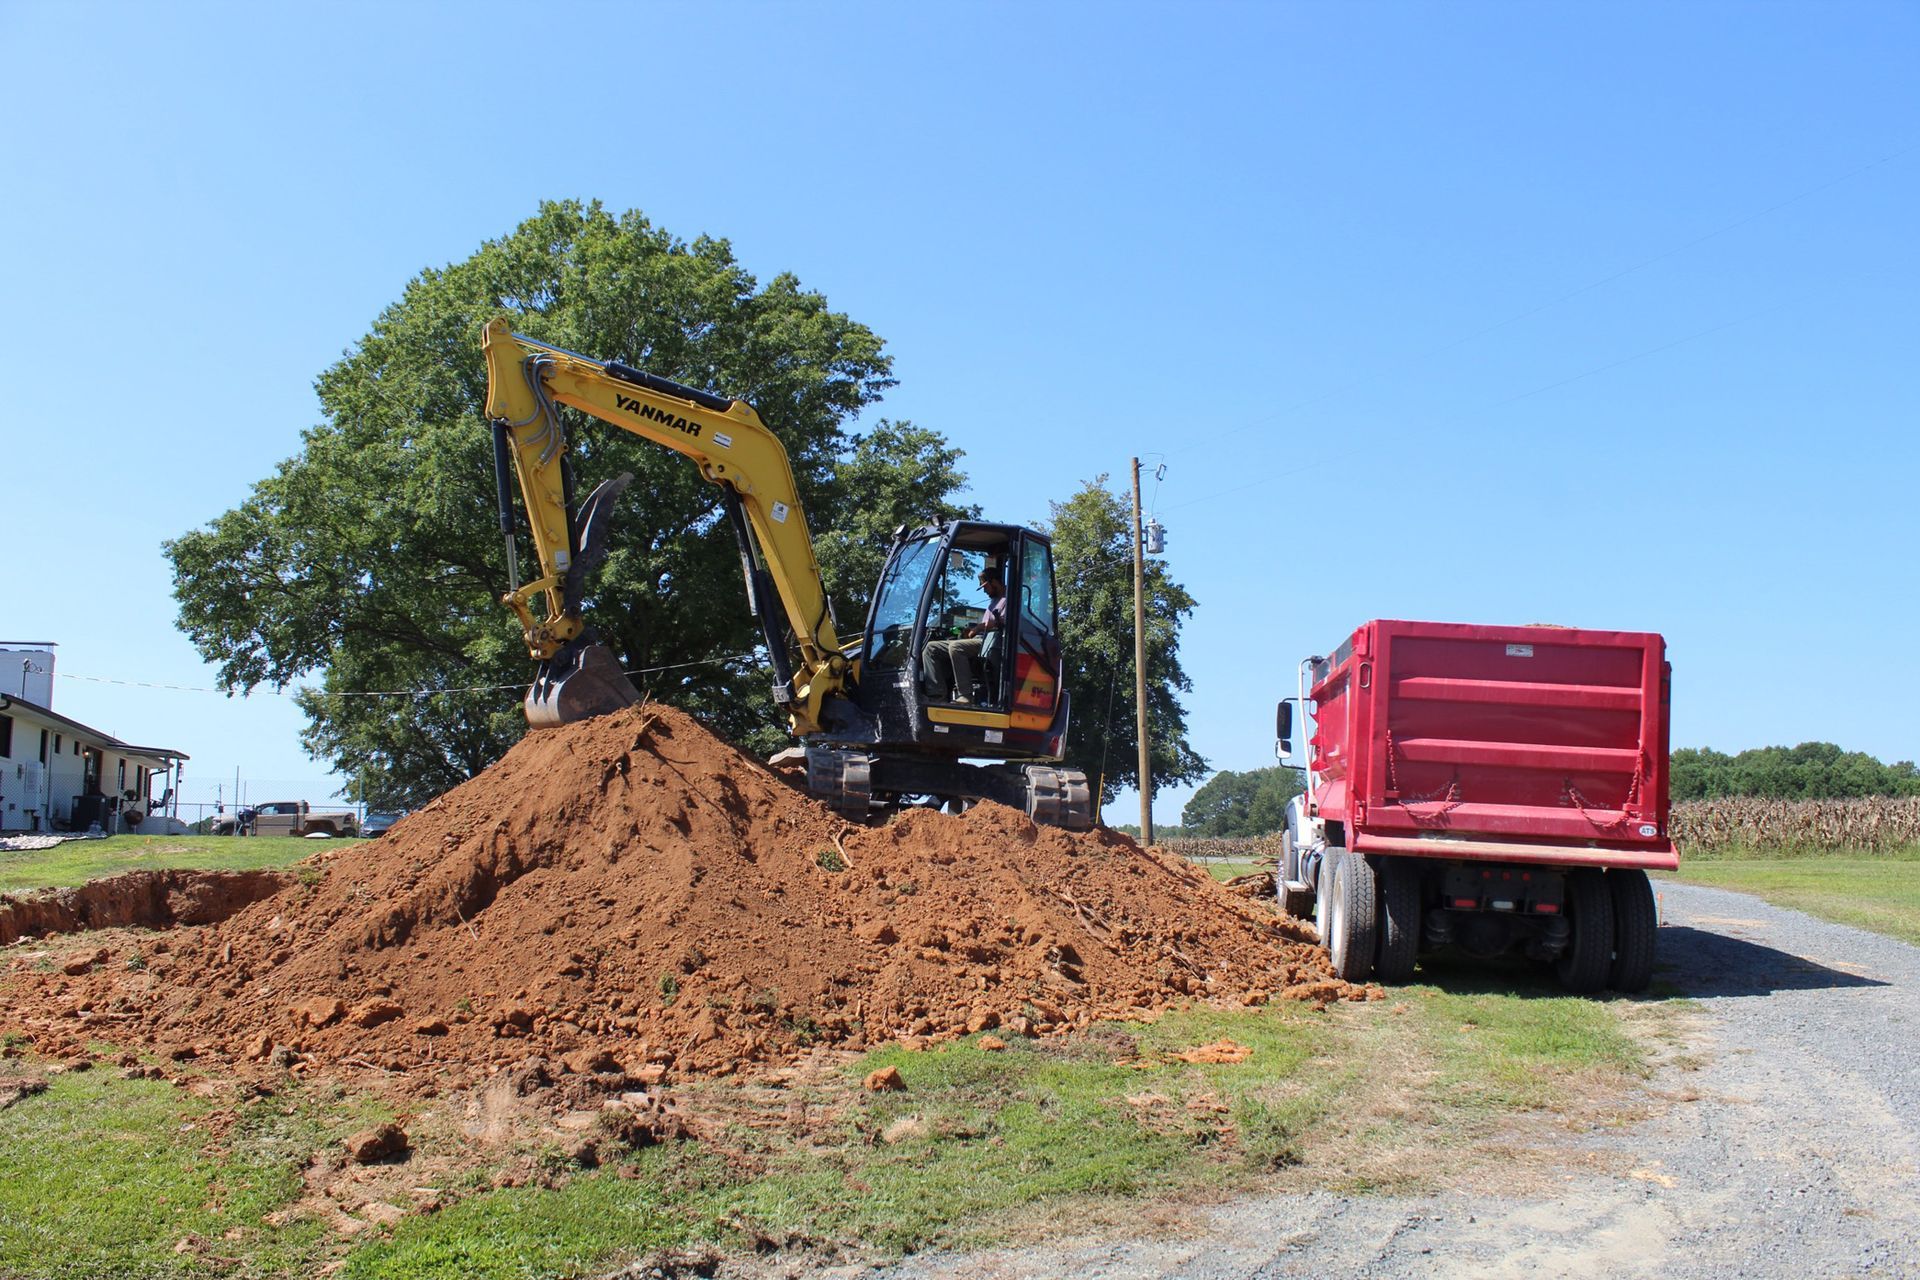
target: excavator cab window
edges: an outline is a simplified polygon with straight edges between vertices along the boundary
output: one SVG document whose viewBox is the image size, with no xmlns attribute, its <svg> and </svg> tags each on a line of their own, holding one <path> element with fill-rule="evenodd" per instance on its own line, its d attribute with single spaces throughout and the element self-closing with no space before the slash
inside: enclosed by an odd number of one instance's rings
<svg viewBox="0 0 1920 1280">
<path fill-rule="evenodd" d="M 981 572 L 998 563 L 999 558 L 977 550 L 954 548 L 948 552 L 942 574 L 928 598 L 926 640 L 956 636 L 966 628 L 981 621 L 992 601 L 979 583 Z"/>
<path fill-rule="evenodd" d="M 941 540 L 933 536 L 910 542 L 896 552 L 885 572 L 877 595 L 867 642 L 867 666 L 872 669 L 895 669 L 907 666 L 912 655 L 912 640 L 919 608 L 928 577 L 937 562 Z"/>
</svg>

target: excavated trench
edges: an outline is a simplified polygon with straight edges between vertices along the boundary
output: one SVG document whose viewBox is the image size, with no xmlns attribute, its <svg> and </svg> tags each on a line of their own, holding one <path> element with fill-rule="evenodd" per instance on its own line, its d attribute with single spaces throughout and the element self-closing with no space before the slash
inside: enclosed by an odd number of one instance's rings
<svg viewBox="0 0 1920 1280">
<path fill-rule="evenodd" d="M 89 882 L 78 888 L 52 889 L 19 896 L 0 896 L 0 947 L 20 940 L 118 927 L 157 929 L 218 924 L 240 910 L 279 892 L 295 879 L 291 874 L 267 870 L 241 871 L 158 870 L 129 872 Z"/>
</svg>

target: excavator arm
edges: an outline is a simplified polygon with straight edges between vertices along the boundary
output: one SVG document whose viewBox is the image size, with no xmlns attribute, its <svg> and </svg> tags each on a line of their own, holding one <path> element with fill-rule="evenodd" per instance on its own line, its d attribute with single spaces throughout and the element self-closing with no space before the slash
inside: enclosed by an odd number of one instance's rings
<svg viewBox="0 0 1920 1280">
<path fill-rule="evenodd" d="M 575 503 L 569 441 L 557 405 L 565 405 L 686 456 L 720 489 L 739 543 L 750 604 L 761 622 L 775 672 L 774 698 L 786 709 L 796 736 L 819 731 L 825 699 L 845 687 L 849 662 L 842 652 L 786 451 L 749 405 L 678 384 L 613 361 L 600 361 L 514 334 L 504 319 L 494 319 L 483 333 L 501 523 L 509 561 L 510 590 L 503 600 L 521 622 L 529 652 L 542 666 L 526 704 L 530 724 L 545 728 L 615 708 L 638 696 L 582 622 L 581 609 L 588 578 L 604 557 L 612 503 L 632 476 L 603 482 L 584 502 Z M 519 580 L 508 469 L 517 477 L 537 556 L 539 573 L 524 585 Z"/>
</svg>

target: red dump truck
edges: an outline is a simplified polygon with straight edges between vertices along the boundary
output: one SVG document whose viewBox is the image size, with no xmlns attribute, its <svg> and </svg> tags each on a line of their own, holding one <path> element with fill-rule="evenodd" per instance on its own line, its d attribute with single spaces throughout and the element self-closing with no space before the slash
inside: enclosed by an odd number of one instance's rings
<svg viewBox="0 0 1920 1280">
<path fill-rule="evenodd" d="M 1569 991 L 1644 990 L 1655 962 L 1656 904 L 1646 872 L 1678 866 L 1669 832 L 1668 719 L 1671 670 L 1661 635 L 1545 626 L 1493 626 L 1378 620 L 1365 623 L 1329 655 L 1301 662 L 1298 697 L 1279 704 L 1279 755 L 1291 758 L 1295 706 L 1311 718 L 1306 792 L 1290 805 L 1276 880 L 1283 910 L 1314 921 L 1341 977 L 1396 982 L 1410 978 L 1420 952 L 1450 947 L 1481 957 L 1516 951 L 1553 966 Z"/>
</svg>

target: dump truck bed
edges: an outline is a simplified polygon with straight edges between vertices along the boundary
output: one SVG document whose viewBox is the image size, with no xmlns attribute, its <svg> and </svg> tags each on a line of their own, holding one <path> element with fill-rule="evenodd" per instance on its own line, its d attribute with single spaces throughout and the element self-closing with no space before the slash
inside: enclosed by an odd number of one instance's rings
<svg viewBox="0 0 1920 1280">
<path fill-rule="evenodd" d="M 1660 634 L 1538 626 L 1496 626 L 1378 620 L 1363 624 L 1333 655 L 1313 667 L 1315 791 L 1319 817 L 1344 824 L 1348 848 L 1365 853 L 1669 870 L 1678 863 L 1668 832 L 1668 717 L 1670 672 Z"/>
</svg>

